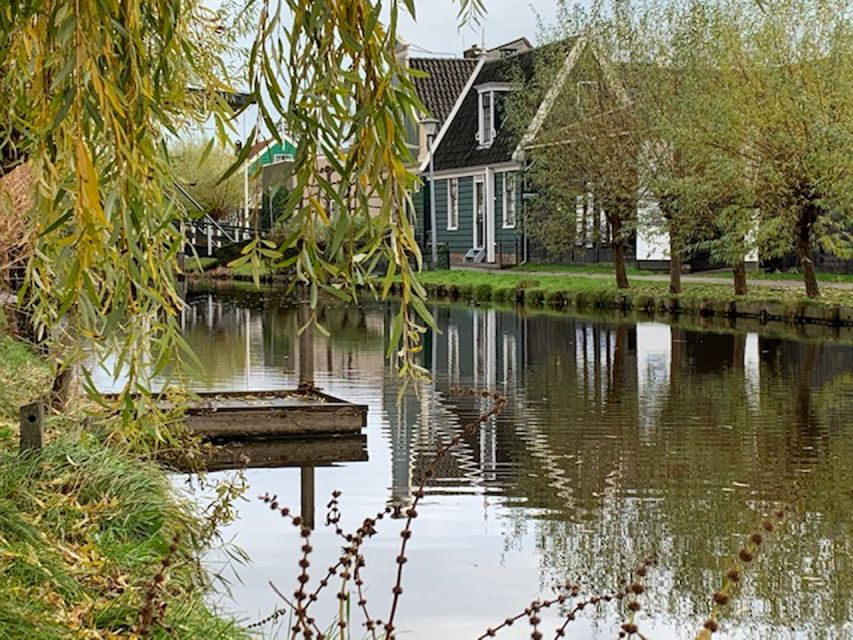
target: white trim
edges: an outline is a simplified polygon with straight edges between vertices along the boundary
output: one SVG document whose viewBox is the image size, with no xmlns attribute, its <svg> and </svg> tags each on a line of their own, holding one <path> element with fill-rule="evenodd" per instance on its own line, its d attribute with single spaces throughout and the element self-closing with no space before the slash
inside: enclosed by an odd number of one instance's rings
<svg viewBox="0 0 853 640">
<path fill-rule="evenodd" d="M 511 162 L 498 163 L 491 165 L 480 165 L 473 167 L 465 167 L 434 172 L 434 179 L 446 179 L 454 177 L 459 178 L 473 177 L 483 175 L 487 169 L 492 168 L 495 172 L 508 171 L 520 171 L 522 168 L 520 164 L 510 161 Z"/>
<path fill-rule="evenodd" d="M 248 157 L 245 161 L 247 165 L 251 165 L 258 161 L 266 152 L 269 147 L 279 142 L 283 143 L 288 143 L 296 150 L 298 150 L 298 146 L 293 138 L 288 133 L 281 133 L 281 141 L 273 137 L 266 141 L 266 143 L 254 156 Z"/>
<path fill-rule="evenodd" d="M 485 176 L 485 193 L 486 203 L 485 212 L 486 218 L 485 222 L 486 240 L 485 244 L 486 252 L 486 261 L 493 264 L 495 260 L 496 233 L 495 228 L 495 195 L 494 191 L 495 185 L 495 171 L 491 168 L 487 168 Z"/>
<path fill-rule="evenodd" d="M 490 92 L 508 92 L 512 91 L 513 86 L 511 83 L 499 82 L 489 82 L 474 86 L 479 93 Z"/>
<path fill-rule="evenodd" d="M 580 36 L 574 46 L 567 55 L 563 65 L 525 133 L 512 155 L 513 159 L 518 161 L 522 158 L 524 149 L 535 139 L 558 97 L 566 81 L 574 67 L 586 43 L 586 37 Z"/>
<path fill-rule="evenodd" d="M 446 231 L 458 231 L 459 227 L 459 178 L 451 178 L 445 180 L 447 187 L 447 203 L 446 226 Z M 453 183 L 456 185 L 456 193 L 455 202 L 451 203 L 451 198 Z M 451 212 L 456 223 L 451 227 Z"/>
<path fill-rule="evenodd" d="M 446 133 L 456 116 L 462 104 L 476 81 L 482 68 L 486 61 L 486 57 L 481 57 L 459 96 L 458 96 L 453 108 L 448 116 L 445 120 L 438 134 L 433 142 L 432 153 L 436 152 Z M 420 165 L 419 172 L 422 173 L 425 171 L 428 165 L 428 158 Z"/>
</svg>

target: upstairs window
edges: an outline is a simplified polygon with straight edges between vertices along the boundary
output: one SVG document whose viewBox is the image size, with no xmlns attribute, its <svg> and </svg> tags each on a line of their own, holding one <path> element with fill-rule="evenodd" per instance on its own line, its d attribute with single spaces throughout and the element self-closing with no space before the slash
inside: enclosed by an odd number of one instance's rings
<svg viewBox="0 0 853 640">
<path fill-rule="evenodd" d="M 505 94 L 511 89 L 510 85 L 502 83 L 489 83 L 478 87 L 478 113 L 479 127 L 477 135 L 477 139 L 481 147 L 490 147 L 499 131 L 502 121 L 502 110 Z"/>
<path fill-rule="evenodd" d="M 516 226 L 517 194 L 517 178 L 515 173 L 504 173 L 503 192 L 503 228 L 513 228 Z"/>
<path fill-rule="evenodd" d="M 456 178 L 448 180 L 448 196 L 447 219 L 447 230 L 457 230 L 459 222 L 459 182 Z"/>
<path fill-rule="evenodd" d="M 494 116 L 492 94 L 491 92 L 483 92 L 480 97 L 481 108 L 480 125 L 480 143 L 484 146 L 490 146 L 495 132 L 493 122 Z"/>
</svg>

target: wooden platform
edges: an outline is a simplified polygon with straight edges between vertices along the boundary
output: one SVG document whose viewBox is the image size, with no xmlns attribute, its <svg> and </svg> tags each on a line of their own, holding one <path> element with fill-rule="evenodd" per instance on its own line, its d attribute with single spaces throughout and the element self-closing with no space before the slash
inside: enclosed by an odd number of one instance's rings
<svg viewBox="0 0 853 640">
<path fill-rule="evenodd" d="M 206 438 L 230 438 L 234 439 L 359 434 L 366 425 L 367 405 L 353 404 L 317 391 L 307 393 L 293 390 L 281 392 L 222 392 L 200 393 L 190 405 L 185 414 L 186 425 L 194 432 Z"/>
</svg>

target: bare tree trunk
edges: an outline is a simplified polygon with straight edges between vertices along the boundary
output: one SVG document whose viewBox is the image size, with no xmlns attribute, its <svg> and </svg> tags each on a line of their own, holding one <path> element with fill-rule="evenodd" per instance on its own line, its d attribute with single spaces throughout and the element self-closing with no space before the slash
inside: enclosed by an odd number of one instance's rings
<svg viewBox="0 0 853 640">
<path fill-rule="evenodd" d="M 67 409 L 77 390 L 77 366 L 73 357 L 69 363 L 68 357 L 74 348 L 76 323 L 65 320 L 52 332 L 56 339 L 51 346 L 54 350 L 54 359 L 57 364 L 51 389 L 50 400 L 51 407 L 59 412 Z"/>
<path fill-rule="evenodd" d="M 820 297 L 820 292 L 816 275 L 814 264 L 812 257 L 812 250 L 811 241 L 807 234 L 800 234 L 798 241 L 798 247 L 799 257 L 803 275 L 807 298 L 816 298 Z"/>
<path fill-rule="evenodd" d="M 820 294 L 812 254 L 812 244 L 811 231 L 818 218 L 818 209 L 816 205 L 810 203 L 801 211 L 796 225 L 797 247 L 805 285 L 807 298 L 819 298 Z"/>
<path fill-rule="evenodd" d="M 58 411 L 63 411 L 67 408 L 74 393 L 76 378 L 75 366 L 63 366 L 57 373 L 54 378 L 51 393 L 51 404 L 52 408 Z"/>
<path fill-rule="evenodd" d="M 674 295 L 682 293 L 682 284 L 681 280 L 682 270 L 682 259 L 679 244 L 676 238 L 676 234 L 670 229 L 669 238 L 670 236 L 670 283 L 669 292 Z"/>
<path fill-rule="evenodd" d="M 621 221 L 617 216 L 611 222 L 612 239 L 611 242 L 617 287 L 620 289 L 628 289 L 630 285 L 628 280 L 625 261 L 625 244 L 622 232 L 622 225 Z"/>
<path fill-rule="evenodd" d="M 744 260 L 742 259 L 736 261 L 733 268 L 733 277 L 735 294 L 739 296 L 746 295 L 748 292 L 748 287 L 746 273 L 746 265 Z"/>
</svg>

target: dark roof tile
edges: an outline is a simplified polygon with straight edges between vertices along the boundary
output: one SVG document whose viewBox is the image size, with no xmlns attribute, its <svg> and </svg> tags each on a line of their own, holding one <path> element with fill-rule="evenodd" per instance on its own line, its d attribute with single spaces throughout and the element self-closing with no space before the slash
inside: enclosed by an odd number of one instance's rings
<svg viewBox="0 0 853 640">
<path fill-rule="evenodd" d="M 459 96 L 477 65 L 478 60 L 458 58 L 410 58 L 409 63 L 410 68 L 427 73 L 428 77 L 419 77 L 414 79 L 415 88 L 420 99 L 431 115 L 443 124 L 451 112 Z"/>
</svg>

